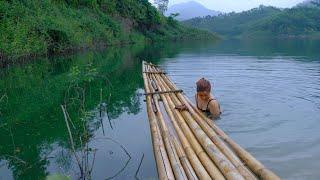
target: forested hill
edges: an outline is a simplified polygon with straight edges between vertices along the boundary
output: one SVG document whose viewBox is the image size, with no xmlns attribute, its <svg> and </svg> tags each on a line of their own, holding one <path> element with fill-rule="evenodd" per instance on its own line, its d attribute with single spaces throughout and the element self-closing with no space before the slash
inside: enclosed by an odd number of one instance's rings
<svg viewBox="0 0 320 180">
<path fill-rule="evenodd" d="M 40 0 L 30 0 L 26 1 L 22 0 L 15 0 L 13 1 L 0 1 L 0 60 L 34 56 L 35 55 L 51 54 L 87 48 L 91 48 L 99 46 L 106 46 L 124 44 L 147 41 L 174 40 L 189 38 L 196 38 L 207 37 L 216 38 L 212 34 L 207 32 L 185 27 L 176 21 L 171 17 L 165 17 L 153 6 L 146 0 Z"/>
<path fill-rule="evenodd" d="M 203 18 L 196 18 L 182 22 L 186 25 L 193 27 L 210 30 L 226 37 L 282 37 L 319 36 L 320 32 L 320 7 L 315 5 L 309 6 L 300 5 L 296 7 L 288 9 L 280 9 L 273 7 L 260 6 L 259 8 L 255 8 L 251 10 L 239 13 L 231 13 L 222 15 L 215 17 L 208 16 Z"/>
</svg>

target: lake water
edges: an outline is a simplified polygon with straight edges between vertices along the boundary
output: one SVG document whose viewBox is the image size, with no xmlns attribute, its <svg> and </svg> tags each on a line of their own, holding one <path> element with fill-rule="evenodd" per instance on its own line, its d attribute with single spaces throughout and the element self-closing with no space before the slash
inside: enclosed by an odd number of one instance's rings
<svg viewBox="0 0 320 180">
<path fill-rule="evenodd" d="M 104 51 L 80 53 L 72 56 L 36 60 L 23 64 L 10 66 L 0 69 L 0 179 L 42 179 L 50 174 L 58 173 L 68 175 L 75 179 L 79 177 L 79 168 L 71 148 L 64 116 L 61 106 L 66 104 L 67 113 L 70 117 L 69 122 L 77 153 L 82 165 L 87 164 L 88 170 L 92 169 L 92 179 L 156 179 L 157 175 L 144 99 L 140 94 L 143 93 L 143 82 L 141 72 L 141 61 L 147 60 L 160 65 L 177 85 L 193 100 L 196 80 L 202 77 L 209 79 L 214 84 L 213 93 L 220 102 L 223 110 L 222 117 L 216 123 L 239 144 L 250 152 L 260 161 L 284 179 L 320 179 L 320 170 L 320 42 L 313 40 L 270 40 L 248 41 L 229 40 L 216 43 L 210 42 L 198 42 L 170 43 L 109 49 Z"/>
</svg>

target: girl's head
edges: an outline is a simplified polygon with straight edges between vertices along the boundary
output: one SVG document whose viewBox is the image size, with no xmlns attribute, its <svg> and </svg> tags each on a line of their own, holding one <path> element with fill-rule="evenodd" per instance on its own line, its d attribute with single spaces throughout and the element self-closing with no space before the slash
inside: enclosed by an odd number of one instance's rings
<svg viewBox="0 0 320 180">
<path fill-rule="evenodd" d="M 197 89 L 197 93 L 199 97 L 203 100 L 208 100 L 206 99 L 210 98 L 211 86 L 210 82 L 204 78 L 202 78 L 196 82 Z"/>
</svg>

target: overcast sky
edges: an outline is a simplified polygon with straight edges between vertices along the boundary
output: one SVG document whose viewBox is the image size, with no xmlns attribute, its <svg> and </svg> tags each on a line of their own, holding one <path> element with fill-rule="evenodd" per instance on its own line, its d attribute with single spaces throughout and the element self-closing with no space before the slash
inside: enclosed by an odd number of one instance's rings
<svg viewBox="0 0 320 180">
<path fill-rule="evenodd" d="M 270 5 L 283 8 L 287 7 L 291 7 L 299 3 L 305 1 L 303 0 L 193 0 L 200 3 L 207 7 L 207 8 L 224 12 L 229 12 L 234 11 L 239 12 L 244 10 L 248 10 L 258 6 L 262 4 L 265 5 Z M 187 2 L 191 0 L 169 0 L 169 5 L 175 4 L 183 2 Z"/>
</svg>

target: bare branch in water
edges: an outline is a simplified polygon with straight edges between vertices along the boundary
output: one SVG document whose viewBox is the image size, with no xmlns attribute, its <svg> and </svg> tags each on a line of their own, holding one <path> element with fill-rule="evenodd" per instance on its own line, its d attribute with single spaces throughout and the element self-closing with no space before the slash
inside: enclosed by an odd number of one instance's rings
<svg viewBox="0 0 320 180">
<path fill-rule="evenodd" d="M 66 110 L 66 114 L 68 118 L 68 119 L 70 122 L 74 130 L 75 129 L 76 129 L 74 124 L 71 119 L 69 114 Z"/>
<path fill-rule="evenodd" d="M 125 153 L 128 157 L 128 159 L 123 167 L 114 175 L 110 177 L 106 178 L 106 180 L 112 179 L 116 177 L 124 171 L 128 165 L 131 159 L 131 157 L 130 153 L 126 150 L 125 146 L 124 146 L 117 141 L 111 138 L 105 137 L 103 138 L 96 138 L 99 139 L 104 139 L 109 140 L 116 144 L 120 146 L 120 147 Z"/>
<path fill-rule="evenodd" d="M 143 154 L 140 161 L 138 168 L 136 171 L 135 176 L 136 179 L 140 179 L 138 177 L 138 173 L 142 164 L 144 157 L 144 152 Z"/>
<path fill-rule="evenodd" d="M 91 174 L 93 170 L 94 165 L 96 156 L 96 153 L 97 149 L 94 150 L 94 151 L 92 164 L 90 169 L 89 174 Z"/>
<path fill-rule="evenodd" d="M 124 146 L 115 140 L 111 138 L 105 137 L 107 138 L 103 138 L 109 140 L 115 143 L 120 146 L 130 159 L 131 157 L 131 156 Z"/>
<path fill-rule="evenodd" d="M 108 106 L 110 104 L 111 96 L 112 95 L 110 91 L 110 93 L 108 98 L 108 102 L 106 108 L 106 112 L 107 116 L 111 129 L 113 129 L 112 122 L 111 123 L 111 118 L 109 117 Z"/>
<path fill-rule="evenodd" d="M 81 174 L 83 173 L 83 169 L 81 165 L 80 160 L 76 152 L 73 139 L 71 131 L 69 125 L 67 116 L 65 107 L 62 104 L 61 106 L 64 116 L 65 122 L 68 130 L 69 136 L 70 141 L 72 148 L 73 151 L 78 164 L 79 168 L 81 172 Z"/>
<path fill-rule="evenodd" d="M 12 142 L 13 146 L 13 153 L 15 153 L 16 149 L 15 142 L 14 141 L 13 134 L 11 128 L 11 126 L 9 126 L 9 130 Z"/>
<path fill-rule="evenodd" d="M 126 168 L 128 165 L 131 159 L 131 157 L 129 157 L 124 166 L 114 175 L 110 177 L 106 178 L 106 180 L 109 180 L 114 178 L 121 174 Z"/>
<path fill-rule="evenodd" d="M 102 131 L 104 136 L 105 136 L 104 125 L 102 115 L 103 108 L 102 110 L 103 107 L 101 106 L 103 106 L 102 101 L 103 97 L 102 92 L 103 92 L 101 87 L 100 92 L 100 96 L 99 111 L 100 123 L 102 127 Z"/>
<path fill-rule="evenodd" d="M 3 155 L 6 157 L 17 160 L 19 162 L 25 165 L 27 165 L 27 163 L 23 160 L 15 156 L 7 155 Z"/>
<path fill-rule="evenodd" d="M 103 120 L 104 119 L 100 118 L 100 123 L 102 127 L 103 136 L 105 136 L 104 125 Z"/>
</svg>

